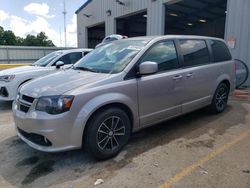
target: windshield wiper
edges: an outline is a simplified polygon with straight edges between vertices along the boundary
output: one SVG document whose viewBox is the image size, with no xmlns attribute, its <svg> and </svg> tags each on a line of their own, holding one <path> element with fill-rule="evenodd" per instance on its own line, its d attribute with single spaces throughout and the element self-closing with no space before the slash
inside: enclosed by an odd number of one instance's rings
<svg viewBox="0 0 250 188">
<path fill-rule="evenodd" d="M 90 68 L 86 67 L 73 67 L 74 70 L 79 70 L 92 72 L 96 72 L 96 71 Z"/>
</svg>

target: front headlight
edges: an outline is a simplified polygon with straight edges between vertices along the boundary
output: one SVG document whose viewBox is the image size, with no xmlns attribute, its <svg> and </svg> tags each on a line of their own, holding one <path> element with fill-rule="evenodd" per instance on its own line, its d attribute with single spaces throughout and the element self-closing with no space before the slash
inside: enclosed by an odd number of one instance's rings
<svg viewBox="0 0 250 188">
<path fill-rule="evenodd" d="M 73 102 L 74 96 L 51 96 L 47 97 L 43 97 L 39 98 L 39 99 L 36 106 L 36 110 L 39 111 L 47 112 L 49 114 L 60 114 L 69 111 L 71 106 Z"/>
<path fill-rule="evenodd" d="M 2 75 L 4 76 L 0 76 L 0 81 L 10 82 L 11 81 L 15 78 L 15 75 Z"/>
</svg>

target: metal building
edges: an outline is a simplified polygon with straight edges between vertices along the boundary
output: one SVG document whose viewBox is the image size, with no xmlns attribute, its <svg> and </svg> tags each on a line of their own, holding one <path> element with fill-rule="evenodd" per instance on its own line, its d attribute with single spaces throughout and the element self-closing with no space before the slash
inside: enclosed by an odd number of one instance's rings
<svg viewBox="0 0 250 188">
<path fill-rule="evenodd" d="M 130 37 L 148 35 L 181 34 L 189 34 L 211 36 L 223 38 L 226 40 L 231 48 L 234 58 L 239 59 L 247 63 L 250 69 L 250 0 L 89 0 L 76 11 L 77 16 L 78 38 L 78 47 L 95 47 L 105 36 L 116 33 L 126 35 Z M 246 84 L 250 86 L 250 78 Z"/>
</svg>

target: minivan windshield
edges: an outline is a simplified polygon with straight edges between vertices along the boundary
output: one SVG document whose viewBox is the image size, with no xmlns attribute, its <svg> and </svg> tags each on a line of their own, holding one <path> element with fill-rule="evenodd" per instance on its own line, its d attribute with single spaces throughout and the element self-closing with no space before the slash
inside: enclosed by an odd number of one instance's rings
<svg viewBox="0 0 250 188">
<path fill-rule="evenodd" d="M 78 64 L 75 64 L 73 68 L 75 69 L 94 72 L 112 74 L 118 73 L 122 71 L 138 53 L 149 41 L 149 40 L 138 39 L 130 40 L 121 40 L 110 43 L 100 47 L 96 49 L 91 52 L 77 63 Z"/>
<path fill-rule="evenodd" d="M 56 58 L 63 54 L 63 52 L 53 52 L 43 57 L 31 65 L 34 66 L 39 66 L 44 67 L 46 66 L 52 61 Z"/>
</svg>

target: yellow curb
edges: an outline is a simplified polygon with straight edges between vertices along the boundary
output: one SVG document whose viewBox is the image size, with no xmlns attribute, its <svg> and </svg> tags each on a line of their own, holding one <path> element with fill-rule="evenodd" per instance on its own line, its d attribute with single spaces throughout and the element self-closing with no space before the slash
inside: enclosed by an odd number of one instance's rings
<svg viewBox="0 0 250 188">
<path fill-rule="evenodd" d="M 3 69 L 7 69 L 21 66 L 29 65 L 31 64 L 0 64 L 0 70 Z"/>
</svg>

